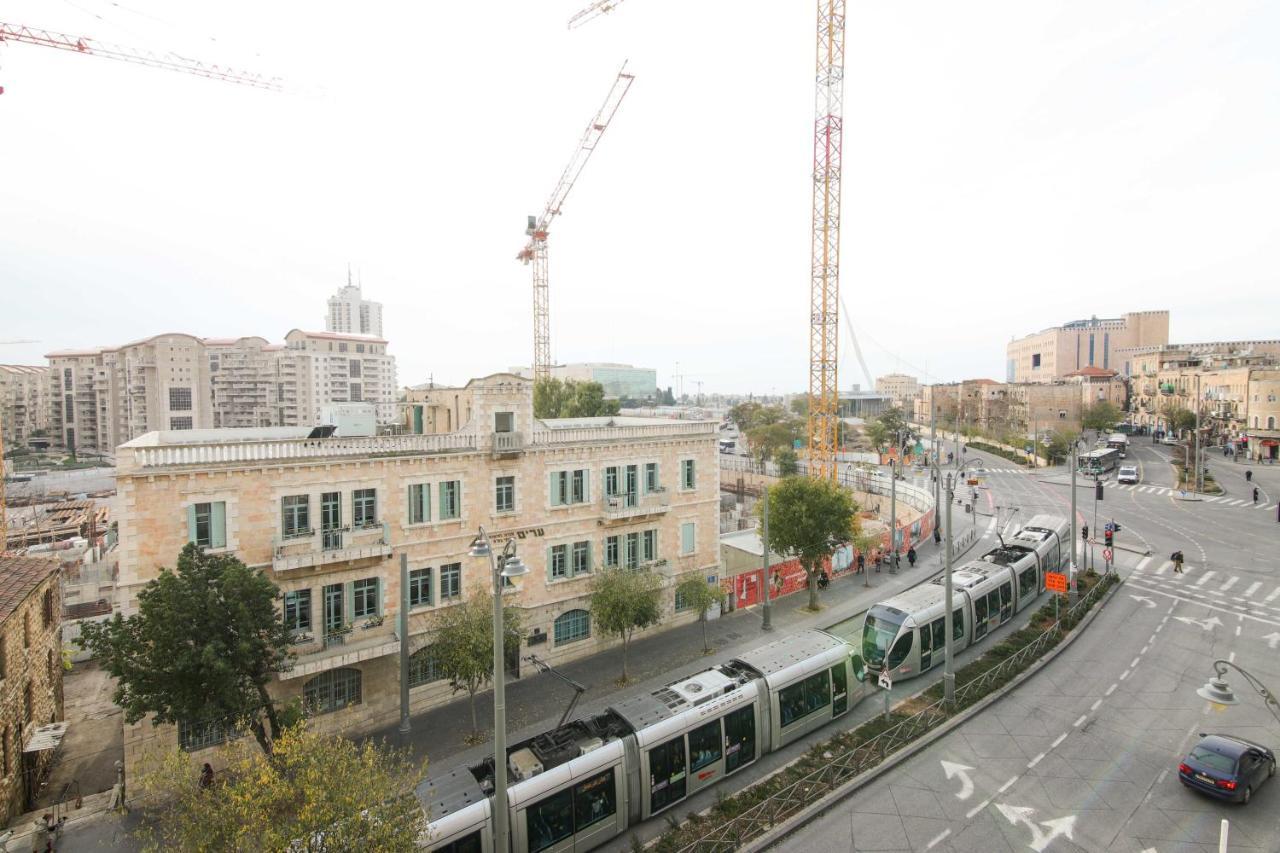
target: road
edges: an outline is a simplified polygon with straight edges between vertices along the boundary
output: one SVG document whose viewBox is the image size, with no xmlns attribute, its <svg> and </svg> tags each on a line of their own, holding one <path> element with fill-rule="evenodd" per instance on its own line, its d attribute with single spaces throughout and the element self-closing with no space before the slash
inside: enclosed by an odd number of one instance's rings
<svg viewBox="0 0 1280 853">
<path fill-rule="evenodd" d="M 1264 786 L 1248 807 L 1219 803 L 1183 789 L 1176 777 L 1176 763 L 1199 731 L 1226 731 L 1275 746 L 1280 726 L 1239 676 L 1229 677 L 1241 704 L 1216 712 L 1194 692 L 1208 679 L 1214 658 L 1230 659 L 1275 688 L 1280 682 L 1280 569 L 1271 556 L 1280 537 L 1275 504 L 1280 492 L 1280 470 L 1254 468 L 1254 480 L 1267 499 L 1255 507 L 1241 466 L 1210 456 L 1207 462 L 1228 493 L 1215 501 L 1185 500 L 1174 490 L 1167 449 L 1138 440 L 1129 457 L 1142 465 L 1142 484 L 1127 488 L 1107 481 L 1097 518 L 1121 522 L 1117 543 L 1151 554 L 1118 551 L 1119 569 L 1126 582 L 1081 638 L 1017 690 L 776 845 L 774 850 L 1071 851 L 1216 851 L 1220 819 L 1230 820 L 1231 852 L 1280 850 L 1280 782 Z M 1070 497 L 1062 472 L 1004 473 L 993 465 L 988 484 L 1002 496 L 1018 496 L 1021 519 L 1037 507 L 1062 506 Z M 1078 491 L 1079 522 L 1093 523 L 1093 483 Z M 1185 575 L 1173 575 L 1168 555 L 1182 549 L 1187 559 Z"/>
</svg>

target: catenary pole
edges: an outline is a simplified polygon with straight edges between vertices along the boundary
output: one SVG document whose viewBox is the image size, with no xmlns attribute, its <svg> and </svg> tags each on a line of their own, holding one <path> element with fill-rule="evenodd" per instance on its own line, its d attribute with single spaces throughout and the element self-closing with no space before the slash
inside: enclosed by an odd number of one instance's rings
<svg viewBox="0 0 1280 853">
<path fill-rule="evenodd" d="M 771 618 L 770 561 L 769 534 L 769 503 L 767 486 L 762 486 L 763 502 L 762 514 L 763 518 L 762 563 L 762 581 L 764 601 L 762 629 L 767 632 L 772 630 Z"/>
<path fill-rule="evenodd" d="M 400 556 L 400 598 L 399 619 L 400 641 L 400 708 L 401 716 L 399 732 L 404 735 L 410 733 L 409 659 L 410 651 L 408 623 L 409 615 L 408 555 L 403 552 Z"/>
</svg>

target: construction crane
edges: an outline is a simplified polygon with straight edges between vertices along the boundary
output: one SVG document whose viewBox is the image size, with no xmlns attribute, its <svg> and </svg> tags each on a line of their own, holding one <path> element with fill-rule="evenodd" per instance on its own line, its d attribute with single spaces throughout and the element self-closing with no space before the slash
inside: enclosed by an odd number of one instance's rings
<svg viewBox="0 0 1280 853">
<path fill-rule="evenodd" d="M 812 187 L 810 315 L 810 342 L 808 436 L 809 472 L 813 477 L 834 479 L 838 472 L 838 345 L 840 230 L 845 0 L 817 0 L 816 85 Z"/>
<path fill-rule="evenodd" d="M 573 155 L 540 216 L 529 216 L 526 232 L 530 239 L 517 256 L 518 260 L 532 265 L 534 334 L 533 374 L 535 382 L 550 378 L 549 284 L 548 273 L 547 236 L 552 220 L 561 213 L 563 204 L 621 103 L 635 76 L 627 73 L 625 61 L 603 104 L 585 130 Z"/>
<path fill-rule="evenodd" d="M 187 58 L 171 52 L 160 54 L 145 50 L 102 42 L 94 39 L 20 25 L 0 22 L 0 43 L 10 42 L 30 44 L 190 74 L 211 79 L 263 89 L 281 91 L 284 83 L 278 78 Z"/>
<path fill-rule="evenodd" d="M 575 14 L 568 20 L 568 29 L 574 29 L 616 8 L 624 0 L 596 0 L 588 6 Z"/>
</svg>

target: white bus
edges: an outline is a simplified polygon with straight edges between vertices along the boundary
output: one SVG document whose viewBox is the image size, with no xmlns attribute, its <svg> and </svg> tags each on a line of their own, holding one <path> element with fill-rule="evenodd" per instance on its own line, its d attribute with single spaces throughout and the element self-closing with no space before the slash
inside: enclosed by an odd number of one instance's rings
<svg viewBox="0 0 1280 853">
<path fill-rule="evenodd" d="M 1107 438 L 1106 447 L 1118 450 L 1119 458 L 1125 458 L 1127 453 L 1128 443 L 1128 437 L 1122 433 L 1114 433 Z"/>
<path fill-rule="evenodd" d="M 1077 459 L 1077 468 L 1082 474 L 1096 477 L 1113 470 L 1117 467 L 1120 456 L 1119 449 L 1109 448 L 1101 448 L 1079 455 Z"/>
</svg>

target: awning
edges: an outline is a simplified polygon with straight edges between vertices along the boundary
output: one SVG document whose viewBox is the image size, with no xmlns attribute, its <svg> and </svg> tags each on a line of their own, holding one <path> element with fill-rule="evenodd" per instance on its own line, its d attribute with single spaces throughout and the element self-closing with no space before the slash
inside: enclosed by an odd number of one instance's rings
<svg viewBox="0 0 1280 853">
<path fill-rule="evenodd" d="M 27 753 L 44 751 L 57 748 L 61 744 L 68 727 L 68 723 L 64 721 L 38 727 L 25 745 L 23 751 Z"/>
</svg>

